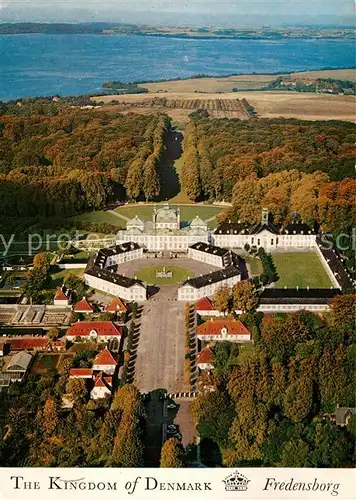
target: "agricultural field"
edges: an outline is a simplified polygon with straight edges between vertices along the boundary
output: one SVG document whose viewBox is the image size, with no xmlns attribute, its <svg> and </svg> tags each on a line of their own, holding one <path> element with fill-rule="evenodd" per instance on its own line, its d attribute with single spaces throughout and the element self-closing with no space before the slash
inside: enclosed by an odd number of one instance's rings
<svg viewBox="0 0 356 500">
<path fill-rule="evenodd" d="M 305 120 L 335 120 L 333 119 L 355 122 L 355 97 L 351 96 L 322 94 L 274 91 L 242 91 L 237 94 L 240 100 L 245 98 L 254 109 L 259 118 L 295 118 Z M 92 97 L 94 101 L 110 103 L 113 99 L 122 103 L 132 104 L 130 112 L 136 112 L 146 105 L 145 100 L 150 102 L 155 98 L 162 99 L 162 93 L 146 94 L 116 95 Z M 166 99 L 179 101 L 183 100 L 194 101 L 198 99 L 211 101 L 236 100 L 236 93 L 229 93 L 223 94 L 213 93 L 208 95 L 203 93 L 174 92 L 163 94 Z M 192 111 L 185 109 L 174 110 L 164 107 L 154 106 L 147 109 L 151 113 L 160 109 L 168 113 L 172 111 L 178 111 L 182 114 L 176 121 L 186 123 L 184 117 Z M 212 114 L 232 118 L 239 116 L 234 116 L 236 111 L 215 110 Z"/>
<path fill-rule="evenodd" d="M 276 288 L 284 288 L 282 287 L 295 288 L 297 287 L 304 288 L 308 287 L 313 288 L 330 288 L 332 285 L 327 274 L 315 252 L 281 253 L 277 252 L 272 254 L 273 260 L 276 267 L 279 280 L 275 283 Z"/>
<path fill-rule="evenodd" d="M 236 89 L 239 91 L 250 90 L 259 90 L 272 81 L 283 75 L 254 75 L 237 75 L 225 77 L 197 78 L 193 78 L 185 80 L 174 80 L 162 82 L 150 83 L 143 83 L 138 86 L 146 88 L 152 93 L 165 92 L 200 92 L 215 93 L 219 92 L 228 93 Z M 341 69 L 339 70 L 332 70 L 310 71 L 294 73 L 290 75 L 293 78 L 315 79 L 320 78 L 329 78 L 354 81 L 356 80 L 356 74 L 354 69 Z"/>
</svg>

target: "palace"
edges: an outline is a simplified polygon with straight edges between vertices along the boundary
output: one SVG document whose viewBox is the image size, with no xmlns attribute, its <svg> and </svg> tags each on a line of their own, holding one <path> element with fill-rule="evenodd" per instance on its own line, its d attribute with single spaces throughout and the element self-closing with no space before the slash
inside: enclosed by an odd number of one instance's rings
<svg viewBox="0 0 356 500">
<path fill-rule="evenodd" d="M 247 244 L 251 247 L 262 247 L 267 251 L 287 248 L 316 248 L 316 233 L 305 223 L 293 223 L 280 226 L 273 224 L 270 219 L 270 215 L 267 209 L 262 209 L 261 222 L 251 225 L 242 223 L 224 222 L 219 225 L 215 231 L 209 231 L 207 224 L 197 215 L 185 228 L 181 222 L 179 207 L 172 208 L 168 202 L 159 208 L 153 207 L 152 221 L 145 221 L 136 216 L 127 222 L 125 230 L 120 230 L 115 237 L 118 244 L 126 242 L 135 242 L 148 251 L 185 251 L 197 243 L 208 243 L 219 247 L 230 248 L 242 248 Z"/>
<path fill-rule="evenodd" d="M 179 207 L 172 208 L 168 202 L 159 208 L 155 205 L 153 209 L 152 221 L 144 221 L 137 216 L 127 222 L 126 226 L 126 230 L 120 230 L 115 237 L 118 244 L 131 241 L 135 242 L 148 251 L 186 251 L 189 245 L 199 242 L 209 242 L 210 235 L 207 225 L 198 215 L 185 228 L 181 223 Z"/>
</svg>

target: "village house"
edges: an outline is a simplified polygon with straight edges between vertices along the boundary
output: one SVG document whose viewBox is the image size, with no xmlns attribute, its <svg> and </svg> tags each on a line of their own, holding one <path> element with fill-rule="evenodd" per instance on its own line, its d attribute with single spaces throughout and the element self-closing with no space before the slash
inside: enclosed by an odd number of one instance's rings
<svg viewBox="0 0 356 500">
<path fill-rule="evenodd" d="M 209 346 L 205 347 L 198 353 L 197 358 L 197 366 L 199 370 L 212 370 L 214 367 L 213 353 Z"/>
<path fill-rule="evenodd" d="M 65 349 L 65 344 L 63 340 L 51 340 L 46 337 L 26 336 L 19 336 L 7 339 L 7 343 L 9 344 L 9 348 L 11 352 L 24 351 L 39 351 L 43 352 L 64 351 Z"/>
<path fill-rule="evenodd" d="M 94 310 L 93 306 L 89 303 L 85 297 L 83 297 L 80 301 L 73 306 L 73 311 L 77 313 L 88 314 L 92 313 Z"/>
<path fill-rule="evenodd" d="M 207 297 L 204 297 L 200 299 L 195 303 L 195 310 L 198 315 L 203 317 L 210 316 L 214 317 L 223 315 L 223 313 L 221 313 L 216 309 L 214 304 L 211 299 Z"/>
<path fill-rule="evenodd" d="M 90 394 L 91 399 L 98 400 L 106 398 L 111 396 L 112 392 L 112 377 L 106 376 L 101 372 L 96 377 L 94 381 L 94 386 Z"/>
<path fill-rule="evenodd" d="M 211 319 L 196 327 L 196 334 L 198 339 L 205 342 L 218 341 L 243 342 L 247 342 L 251 341 L 251 333 L 240 320 L 226 319 Z"/>
<path fill-rule="evenodd" d="M 56 291 L 56 293 L 54 297 L 53 304 L 56 306 L 67 306 L 71 304 L 72 298 L 72 294 L 71 290 L 70 290 L 63 285 L 62 287 L 58 287 Z"/>
<path fill-rule="evenodd" d="M 102 372 L 108 375 L 113 375 L 115 372 L 117 366 L 117 362 L 110 352 L 107 347 L 98 353 L 93 363 L 92 370 Z"/>
<path fill-rule="evenodd" d="M 106 342 L 113 339 L 120 341 L 122 333 L 122 328 L 116 325 L 110 321 L 99 321 L 95 322 L 85 321 L 79 321 L 74 324 L 67 330 L 66 339 L 74 343 L 79 338 L 83 341 L 91 341 Z"/>
<path fill-rule="evenodd" d="M 330 414 L 329 417 L 331 421 L 335 422 L 335 424 L 341 427 L 344 427 L 348 425 L 350 418 L 352 415 L 356 415 L 356 408 L 354 407 L 337 407 L 334 413 Z"/>
<path fill-rule="evenodd" d="M 115 298 L 117 299 L 113 299 L 111 303 L 110 303 L 105 307 L 105 311 L 107 312 L 114 313 L 126 313 L 128 309 L 126 305 L 124 303 L 120 298 Z"/>
<path fill-rule="evenodd" d="M 72 379 L 92 379 L 93 377 L 93 369 L 91 368 L 71 368 L 69 371 L 69 378 Z"/>
</svg>

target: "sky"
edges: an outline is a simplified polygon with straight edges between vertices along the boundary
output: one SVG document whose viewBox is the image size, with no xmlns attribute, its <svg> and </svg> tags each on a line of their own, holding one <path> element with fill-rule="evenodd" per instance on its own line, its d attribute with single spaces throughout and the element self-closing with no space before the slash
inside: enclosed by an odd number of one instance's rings
<svg viewBox="0 0 356 500">
<path fill-rule="evenodd" d="M 203 25 L 208 24 L 237 26 L 242 25 L 271 25 L 308 23 L 315 24 L 343 24 L 352 25 L 355 21 L 355 16 L 353 0 L 216 0 L 100 0 L 0 0 L 0 18 L 3 22 L 10 21 L 98 21 L 146 23 L 155 24 L 182 24 Z"/>
</svg>

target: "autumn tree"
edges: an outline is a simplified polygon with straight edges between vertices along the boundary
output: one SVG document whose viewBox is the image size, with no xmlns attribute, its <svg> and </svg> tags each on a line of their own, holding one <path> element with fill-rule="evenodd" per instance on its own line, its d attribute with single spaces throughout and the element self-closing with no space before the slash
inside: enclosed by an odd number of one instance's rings
<svg viewBox="0 0 356 500">
<path fill-rule="evenodd" d="M 218 288 L 214 294 L 213 298 L 213 302 L 217 310 L 225 315 L 230 311 L 231 311 L 231 292 L 229 287 L 227 286 L 222 286 Z"/>
<path fill-rule="evenodd" d="M 180 442 L 175 438 L 169 438 L 164 444 L 161 451 L 160 468 L 179 468 L 183 467 L 183 463 L 184 449 Z"/>
<path fill-rule="evenodd" d="M 57 327 L 51 327 L 47 332 L 47 337 L 51 340 L 55 340 L 59 337 L 60 331 Z"/>
<path fill-rule="evenodd" d="M 87 395 L 86 381 L 83 379 L 69 379 L 66 385 L 66 392 L 71 398 L 74 403 L 82 403 L 85 399 Z"/>
<path fill-rule="evenodd" d="M 244 313 L 252 311 L 256 308 L 258 301 L 256 291 L 252 283 L 248 280 L 244 280 L 238 282 L 234 285 L 232 290 L 233 298 L 233 306 L 235 310 L 239 310 Z"/>
</svg>

